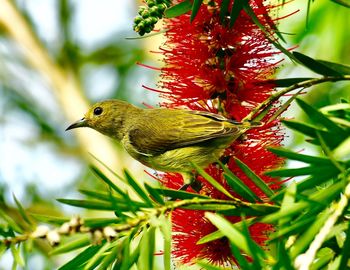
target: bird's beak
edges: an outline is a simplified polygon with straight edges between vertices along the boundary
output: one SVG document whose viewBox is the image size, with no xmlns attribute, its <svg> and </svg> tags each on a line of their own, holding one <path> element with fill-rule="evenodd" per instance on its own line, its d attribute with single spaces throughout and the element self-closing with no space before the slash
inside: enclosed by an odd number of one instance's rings
<svg viewBox="0 0 350 270">
<path fill-rule="evenodd" d="M 86 127 L 88 126 L 87 124 L 87 120 L 84 118 L 81 119 L 67 127 L 66 130 L 66 131 L 69 130 L 76 128 L 82 127 Z"/>
</svg>

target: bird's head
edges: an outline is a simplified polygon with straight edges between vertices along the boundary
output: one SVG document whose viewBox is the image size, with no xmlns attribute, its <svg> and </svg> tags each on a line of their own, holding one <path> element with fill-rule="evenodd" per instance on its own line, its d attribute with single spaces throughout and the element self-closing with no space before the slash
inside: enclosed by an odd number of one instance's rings
<svg viewBox="0 0 350 270">
<path fill-rule="evenodd" d="M 65 131 L 81 127 L 89 127 L 108 136 L 120 139 L 121 133 L 123 129 L 123 125 L 125 116 L 127 109 L 131 107 L 131 105 L 123 101 L 117 100 L 104 100 L 106 101 L 99 102 L 93 105 L 86 113 L 83 118 L 70 125 Z"/>
</svg>

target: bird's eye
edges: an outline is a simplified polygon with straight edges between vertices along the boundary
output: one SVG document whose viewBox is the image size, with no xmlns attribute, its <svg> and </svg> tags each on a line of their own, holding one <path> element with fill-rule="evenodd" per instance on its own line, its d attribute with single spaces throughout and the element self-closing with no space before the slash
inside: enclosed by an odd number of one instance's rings
<svg viewBox="0 0 350 270">
<path fill-rule="evenodd" d="M 103 111 L 104 110 L 100 107 L 96 107 L 94 110 L 94 115 L 101 115 Z"/>
</svg>

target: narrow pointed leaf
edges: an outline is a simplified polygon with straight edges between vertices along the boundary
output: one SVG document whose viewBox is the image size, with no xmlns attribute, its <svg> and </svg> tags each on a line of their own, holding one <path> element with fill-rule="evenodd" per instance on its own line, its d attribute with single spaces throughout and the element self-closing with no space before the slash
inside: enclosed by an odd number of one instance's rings
<svg viewBox="0 0 350 270">
<path fill-rule="evenodd" d="M 190 20 L 192 23 L 195 18 L 202 4 L 203 0 L 194 0 L 193 3 L 191 15 Z"/>
<path fill-rule="evenodd" d="M 316 130 L 322 130 L 318 128 L 313 126 L 302 123 L 296 121 L 290 120 L 282 120 L 282 124 L 283 123 L 289 128 L 297 131 L 303 134 L 312 138 L 316 138 L 317 137 L 316 132 Z"/>
<path fill-rule="evenodd" d="M 214 187 L 219 191 L 224 194 L 228 197 L 232 199 L 234 198 L 225 188 L 212 177 L 201 168 L 197 165 L 196 164 L 192 164 L 199 174 L 203 177 Z"/>
<path fill-rule="evenodd" d="M 146 185 L 144 185 L 146 189 L 153 199 L 157 202 L 162 205 L 164 205 L 164 200 L 160 194 L 157 190 L 146 183 L 144 184 Z"/>
<path fill-rule="evenodd" d="M 64 223 L 69 221 L 69 218 L 63 217 L 58 217 L 46 215 L 34 214 L 30 214 L 32 217 L 38 221 L 45 223 L 49 223 L 53 224 L 62 225 Z"/>
<path fill-rule="evenodd" d="M 91 245 L 91 240 L 89 235 L 80 235 L 79 238 L 74 240 L 67 243 L 61 244 L 57 247 L 53 249 L 50 253 L 52 255 L 62 254 L 65 253 L 70 252 L 89 245 L 90 243 Z"/>
<path fill-rule="evenodd" d="M 261 201 L 261 199 L 248 187 L 230 170 L 219 160 L 217 160 L 220 166 L 224 171 L 224 175 L 225 179 L 232 189 L 240 195 L 245 199 L 252 202 Z"/>
<path fill-rule="evenodd" d="M 170 197 L 174 199 L 180 199 L 184 200 L 184 199 L 203 198 L 208 198 L 207 196 L 196 193 L 192 193 L 180 190 L 176 190 L 164 188 L 153 188 L 160 194 L 161 194 L 166 197 Z"/>
<path fill-rule="evenodd" d="M 281 147 L 277 147 L 279 148 L 268 148 L 268 150 L 277 155 L 283 157 L 287 158 L 291 160 L 295 160 L 311 164 L 320 165 L 332 165 L 331 161 L 327 158 L 308 155 L 297 153 Z"/>
<path fill-rule="evenodd" d="M 110 203 L 98 201 L 81 200 L 69 199 L 57 199 L 59 202 L 72 206 L 89 209 L 102 210 L 114 210 L 114 206 Z"/>
<path fill-rule="evenodd" d="M 24 265 L 25 267 L 25 262 L 21 254 L 20 253 L 19 246 L 17 249 L 13 243 L 12 245 L 11 243 L 10 248 L 12 255 L 13 258 L 16 263 L 17 264 L 23 267 Z"/>
<path fill-rule="evenodd" d="M 259 188 L 269 197 L 270 197 L 275 194 L 274 193 L 262 179 L 257 175 L 245 164 L 241 161 L 239 159 L 235 158 L 235 161 L 236 163 L 243 172 L 253 181 L 255 185 Z"/>
<path fill-rule="evenodd" d="M 197 261 L 196 264 L 202 268 L 200 269 L 213 270 L 223 270 L 223 268 L 218 266 L 212 265 L 214 264 L 209 264 L 208 262 L 202 261 Z"/>
<path fill-rule="evenodd" d="M 337 63 L 327 61 L 323 60 L 316 60 L 320 63 L 330 68 L 343 75 L 350 75 L 350 66 Z M 348 2 L 350 6 L 350 2 L 349 0 L 348 0 L 349 2 Z"/>
<path fill-rule="evenodd" d="M 248 262 L 246 257 L 244 257 L 239 249 L 236 245 L 231 244 L 230 247 L 235 259 L 237 260 L 238 264 L 240 267 L 240 269 L 249 270 L 254 270 L 253 266 Z"/>
<path fill-rule="evenodd" d="M 119 194 L 125 194 L 125 192 L 123 191 L 114 183 L 104 174 L 96 167 L 95 166 L 91 166 L 91 169 L 95 175 L 96 175 L 112 189 L 118 193 Z"/>
<path fill-rule="evenodd" d="M 224 218 L 216 214 L 211 213 L 206 211 L 205 216 L 215 227 L 216 227 L 221 231 L 223 235 L 227 237 L 232 244 L 235 245 L 250 256 L 252 255 L 247 242 L 244 235 L 239 231 L 235 228 L 234 228 L 232 224 Z"/>
<path fill-rule="evenodd" d="M 226 16 L 228 16 L 229 12 L 228 7 L 229 9 L 230 0 L 223 0 L 220 7 L 220 11 L 219 15 L 221 24 L 223 24 Z"/>
<path fill-rule="evenodd" d="M 293 52 L 294 57 L 302 64 L 309 69 L 313 71 L 318 74 L 320 74 L 326 76 L 341 76 L 342 74 L 336 71 L 320 62 L 310 57 L 298 52 Z"/>
<path fill-rule="evenodd" d="M 350 1 L 348 0 L 330 0 L 345 7 L 350 8 Z"/>
<path fill-rule="evenodd" d="M 22 217 L 25 221 L 26 222 L 30 225 L 32 226 L 33 225 L 25 211 L 23 207 L 14 194 L 13 193 L 13 197 L 16 204 L 19 212 Z"/>
<path fill-rule="evenodd" d="M 95 269 L 97 265 L 101 262 L 104 257 L 106 252 L 110 249 L 113 244 L 114 243 L 105 242 L 101 247 L 87 262 L 88 263 L 84 266 L 83 270 Z M 114 244 L 115 245 L 116 241 Z"/>
<path fill-rule="evenodd" d="M 100 248 L 100 246 L 96 246 L 98 245 L 94 246 L 91 246 L 87 248 L 83 251 L 77 255 L 71 260 L 59 268 L 58 270 L 67 270 L 78 269 L 82 269 L 82 265 L 83 267 L 87 262 Z"/>
<path fill-rule="evenodd" d="M 315 78 L 308 77 L 304 77 L 306 78 L 293 78 L 279 79 L 268 81 L 266 82 L 271 83 L 272 83 L 277 87 L 288 87 L 298 83 L 310 80 Z"/>
<path fill-rule="evenodd" d="M 341 128 L 328 118 L 319 111 L 300 99 L 296 100 L 298 104 L 313 122 L 318 125 L 321 125 L 326 128 L 333 133 L 341 135 L 347 135 L 349 134 L 345 134 L 345 130 Z"/>
<path fill-rule="evenodd" d="M 152 202 L 148 195 L 143 189 L 134 179 L 127 170 L 124 170 L 124 174 L 126 179 L 129 184 L 139 196 L 144 202 L 150 206 L 152 205 Z"/>
<path fill-rule="evenodd" d="M 0 216 L 11 228 L 13 230 L 19 233 L 22 233 L 23 231 L 12 218 L 8 215 L 1 209 L 0 210 Z"/>
<path fill-rule="evenodd" d="M 330 171 L 339 171 L 333 166 L 335 165 L 332 165 L 328 166 L 321 166 L 323 167 L 315 166 L 310 166 L 298 168 L 294 168 L 290 169 L 289 168 L 283 169 L 279 169 L 271 171 L 266 172 L 265 174 L 273 177 L 290 177 L 306 175 L 321 175 Z"/>
<path fill-rule="evenodd" d="M 164 13 L 166 18 L 173 18 L 181 15 L 186 13 L 191 10 L 192 6 L 192 5 L 191 1 L 187 0 L 185 0 L 167 9 L 166 9 Z"/>
<path fill-rule="evenodd" d="M 240 13 L 243 9 L 244 5 L 244 2 L 247 2 L 247 0 L 237 0 L 235 1 L 234 1 L 230 14 L 230 27 L 234 27 L 233 26 L 237 19 Z"/>
<path fill-rule="evenodd" d="M 234 192 L 235 192 L 239 195 L 244 199 L 250 202 L 262 201 L 261 200 L 251 189 L 250 189 L 236 176 L 233 173 L 229 175 L 225 173 L 224 174 L 225 179 Z"/>
<path fill-rule="evenodd" d="M 350 226 L 348 225 L 347 231 L 346 234 L 346 238 L 344 244 L 342 248 L 341 255 L 341 259 L 340 264 L 338 269 L 346 269 L 348 265 L 348 263 L 350 256 L 349 249 L 350 251 Z M 349 221 L 347 222 L 349 223 Z"/>
<path fill-rule="evenodd" d="M 300 254 L 302 252 L 307 249 L 308 246 L 313 240 L 318 233 L 321 228 L 324 224 L 331 213 L 330 213 L 329 209 L 325 209 L 315 220 L 302 235 L 301 234 L 293 245 L 293 249 L 291 249 L 291 257 L 294 258 Z"/>
</svg>

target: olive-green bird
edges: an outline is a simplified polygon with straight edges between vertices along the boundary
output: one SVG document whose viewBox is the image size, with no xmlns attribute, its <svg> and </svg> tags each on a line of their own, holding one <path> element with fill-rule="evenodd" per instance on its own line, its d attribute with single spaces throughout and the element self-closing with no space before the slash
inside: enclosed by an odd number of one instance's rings
<svg viewBox="0 0 350 270">
<path fill-rule="evenodd" d="M 245 131 L 251 128 L 251 124 L 247 122 L 242 123 L 230 120 L 220 115 L 204 111 L 200 111 L 177 109 L 157 108 L 153 109 L 141 109 L 121 100 L 107 100 L 95 104 L 89 110 L 82 119 L 69 126 L 66 130 L 82 127 L 90 127 L 103 134 L 120 141 L 128 153 L 134 158 L 143 164 L 149 167 L 160 171 L 181 173 L 184 177 L 184 189 L 193 182 L 193 167 L 191 162 L 203 168 L 214 162 L 222 155 L 223 151 Z"/>
</svg>

